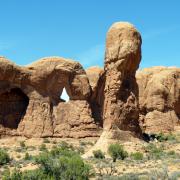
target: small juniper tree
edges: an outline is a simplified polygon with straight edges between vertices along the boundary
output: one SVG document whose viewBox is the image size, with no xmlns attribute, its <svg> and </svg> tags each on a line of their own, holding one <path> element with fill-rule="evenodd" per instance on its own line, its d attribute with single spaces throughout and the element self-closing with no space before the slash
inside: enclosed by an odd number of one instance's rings
<svg viewBox="0 0 180 180">
<path fill-rule="evenodd" d="M 116 163 L 117 158 L 118 159 L 124 160 L 128 155 L 127 151 L 124 150 L 123 146 L 117 143 L 113 144 L 111 144 L 108 149 L 108 152 L 111 157 L 112 157 L 114 163 L 115 161 Z"/>
</svg>

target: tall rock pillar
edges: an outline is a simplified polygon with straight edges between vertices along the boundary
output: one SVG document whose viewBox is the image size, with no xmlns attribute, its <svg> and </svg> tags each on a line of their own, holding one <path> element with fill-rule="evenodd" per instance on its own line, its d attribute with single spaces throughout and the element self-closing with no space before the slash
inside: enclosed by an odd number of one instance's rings
<svg viewBox="0 0 180 180">
<path fill-rule="evenodd" d="M 138 119 L 139 115 L 138 104 L 138 89 L 135 77 L 136 70 L 138 69 L 141 58 L 141 37 L 140 33 L 136 30 L 134 26 L 128 23 L 124 22 L 119 22 L 112 25 L 107 34 L 106 44 L 105 61 L 105 83 L 104 94 L 103 117 L 104 122 L 103 124 L 104 130 L 109 130 L 115 126 L 122 130 L 135 132 L 139 131 Z"/>
</svg>

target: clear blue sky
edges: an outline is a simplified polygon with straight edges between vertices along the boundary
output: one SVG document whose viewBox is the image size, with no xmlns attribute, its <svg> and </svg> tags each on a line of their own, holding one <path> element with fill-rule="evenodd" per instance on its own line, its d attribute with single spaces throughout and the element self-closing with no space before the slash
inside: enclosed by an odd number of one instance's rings
<svg viewBox="0 0 180 180">
<path fill-rule="evenodd" d="M 105 38 L 107 30 L 111 26 L 113 22 L 122 21 L 128 21 L 134 24 L 141 33 L 143 39 L 142 54 L 143 56 L 140 68 L 159 65 L 170 66 L 176 66 L 180 67 L 180 0 L 94 0 L 10 0 L 0 0 L 0 55 L 5 56 L 18 64 L 24 65 L 45 56 L 59 56 L 67 58 L 71 58 L 80 61 L 84 68 L 95 65 L 103 66 Z"/>
</svg>

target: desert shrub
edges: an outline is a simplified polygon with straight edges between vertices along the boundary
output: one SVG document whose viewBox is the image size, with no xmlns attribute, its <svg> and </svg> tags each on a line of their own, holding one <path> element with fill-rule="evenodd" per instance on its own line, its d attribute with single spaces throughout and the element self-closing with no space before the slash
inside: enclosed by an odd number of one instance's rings
<svg viewBox="0 0 180 180">
<path fill-rule="evenodd" d="M 21 174 L 21 179 L 24 180 L 52 180 L 55 179 L 50 176 L 51 175 L 43 174 L 45 173 L 41 170 L 37 169 L 38 170 L 32 170 L 26 171 Z"/>
<path fill-rule="evenodd" d="M 146 152 L 148 152 L 148 158 L 151 159 L 161 159 L 165 154 L 162 147 L 158 147 L 154 144 L 150 143 L 146 148 Z"/>
<path fill-rule="evenodd" d="M 166 157 L 176 159 L 180 159 L 180 154 L 175 152 L 176 151 L 170 150 L 172 151 L 169 151 L 165 153 Z"/>
<path fill-rule="evenodd" d="M 49 139 L 45 138 L 43 139 L 43 143 L 50 143 Z"/>
<path fill-rule="evenodd" d="M 158 141 L 162 142 L 167 141 L 171 141 L 176 139 L 174 135 L 170 133 L 171 134 L 158 133 L 160 134 L 158 134 L 155 136 Z"/>
<path fill-rule="evenodd" d="M 41 144 L 41 146 L 39 148 L 40 151 L 47 151 L 47 148 L 45 144 Z"/>
<path fill-rule="evenodd" d="M 118 159 L 124 160 L 127 156 L 128 158 L 128 154 L 127 151 L 125 151 L 123 146 L 117 143 L 113 144 L 111 144 L 108 149 L 108 152 L 113 159 L 113 163 L 114 162 Z"/>
<path fill-rule="evenodd" d="M 180 177 L 180 171 L 176 171 L 171 174 L 170 175 L 169 179 L 172 180 L 178 180 Z"/>
<path fill-rule="evenodd" d="M 21 179 L 21 175 L 20 171 L 15 169 L 12 173 L 11 175 L 10 172 L 11 171 L 8 171 L 3 174 L 2 180 L 20 180 Z"/>
<path fill-rule="evenodd" d="M 87 145 L 93 146 L 95 144 L 93 142 L 89 141 L 88 140 Z"/>
<path fill-rule="evenodd" d="M 116 179 L 114 177 L 114 180 L 135 180 L 139 180 L 139 174 L 137 173 L 125 173 L 127 174 L 122 174 L 124 175 L 120 176 Z M 113 180 L 113 179 L 112 178 L 112 180 Z"/>
<path fill-rule="evenodd" d="M 0 150 L 0 165 L 2 165 L 6 164 L 10 162 L 10 158 L 8 154 L 5 150 L 1 149 Z"/>
<path fill-rule="evenodd" d="M 31 160 L 32 158 L 32 157 L 27 151 L 25 154 L 24 160 Z"/>
<path fill-rule="evenodd" d="M 57 145 L 56 146 L 54 145 L 52 149 L 53 150 L 58 150 L 56 149 L 60 150 L 58 149 L 65 150 L 69 150 L 78 152 L 79 154 L 83 154 L 84 152 L 84 147 L 75 147 L 71 144 L 66 143 L 68 142 L 62 141 Z"/>
<path fill-rule="evenodd" d="M 170 150 L 172 151 L 167 152 L 167 155 L 175 155 L 176 154 L 174 150 Z"/>
<path fill-rule="evenodd" d="M 140 152 L 134 152 L 136 153 L 131 153 L 131 155 L 130 155 L 132 159 L 137 160 L 142 160 L 143 158 L 143 154 Z"/>
<path fill-rule="evenodd" d="M 24 141 L 20 141 L 20 146 L 21 148 L 25 148 L 26 146 Z"/>
<path fill-rule="evenodd" d="M 61 177 L 63 179 L 88 179 L 90 168 L 89 166 L 84 163 L 81 157 L 77 153 L 73 151 L 68 149 L 64 149 L 60 147 L 61 148 L 57 147 L 48 152 L 46 152 L 39 155 L 36 160 L 37 163 L 40 164 L 41 168 L 44 173 L 49 175 L 57 179 Z"/>
<path fill-rule="evenodd" d="M 90 146 L 94 145 L 94 143 L 90 141 L 85 142 L 87 141 L 80 141 L 80 146 L 85 146 L 90 145 Z"/>
<path fill-rule="evenodd" d="M 170 133 L 171 134 L 166 135 L 168 141 L 171 141 L 176 140 L 176 136 Z"/>
<path fill-rule="evenodd" d="M 56 180 L 62 180 L 66 179 L 75 180 L 87 180 L 90 174 L 90 166 L 83 162 L 83 161 L 79 154 L 69 149 L 65 149 L 60 147 L 55 147 L 50 151 L 45 151 L 41 153 L 37 156 L 35 162 L 39 165 L 39 169 L 29 171 L 21 172 L 18 170 L 14 171 L 11 175 L 6 175 L 6 179 L 5 177 L 4 180 Z"/>
<path fill-rule="evenodd" d="M 20 170 L 16 169 L 11 173 L 10 172 L 10 171 L 4 174 L 2 179 L 5 180 L 53 180 L 53 178 L 52 178 L 48 175 L 44 174 L 41 170 L 37 169 L 38 170 L 32 170 L 21 172 Z"/>
<path fill-rule="evenodd" d="M 80 146 L 86 146 L 88 144 L 86 142 L 82 141 L 80 141 Z"/>
<path fill-rule="evenodd" d="M 92 152 L 94 153 L 93 154 L 95 158 L 100 159 L 104 159 L 105 157 L 104 153 L 100 150 L 96 150 Z"/>
<path fill-rule="evenodd" d="M 61 149 L 65 149 L 74 150 L 74 149 L 73 145 L 66 143 L 68 142 L 63 141 L 61 142 L 60 142 L 59 146 Z"/>
<path fill-rule="evenodd" d="M 100 160 L 99 160 L 95 163 L 96 167 L 97 168 L 95 168 L 97 172 L 96 171 L 96 175 L 102 178 L 103 179 L 105 179 L 105 177 L 110 176 L 116 175 L 114 174 L 117 173 L 116 164 L 111 162 L 111 161 L 108 160 L 110 159 L 102 159 Z"/>
<path fill-rule="evenodd" d="M 80 154 L 84 154 L 85 150 L 84 151 L 84 147 L 80 146 L 82 147 L 76 147 L 75 151 L 76 149 L 76 153 L 77 152 Z"/>
<path fill-rule="evenodd" d="M 149 175 L 149 179 L 163 179 L 164 180 L 169 179 L 168 170 L 166 166 L 161 167 L 163 168 L 158 169 L 154 169 L 150 170 Z"/>
<path fill-rule="evenodd" d="M 16 147 L 15 150 L 16 152 L 20 153 L 25 152 L 25 149 L 20 147 Z"/>
<path fill-rule="evenodd" d="M 51 142 L 54 144 L 57 144 L 57 141 L 55 140 Z"/>
</svg>

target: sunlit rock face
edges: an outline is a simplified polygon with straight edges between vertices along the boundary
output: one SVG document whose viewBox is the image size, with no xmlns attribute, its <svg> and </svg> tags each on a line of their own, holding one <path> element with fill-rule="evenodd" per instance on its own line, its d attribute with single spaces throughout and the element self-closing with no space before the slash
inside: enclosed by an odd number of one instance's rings
<svg viewBox="0 0 180 180">
<path fill-rule="evenodd" d="M 161 132 L 165 132 L 163 133 L 174 131 L 180 123 L 180 68 L 172 67 L 154 67 L 150 68 L 146 68 L 137 72 L 136 76 L 138 84 L 139 90 L 140 119 L 140 124 L 143 131 L 147 134 L 155 134 Z"/>
</svg>

